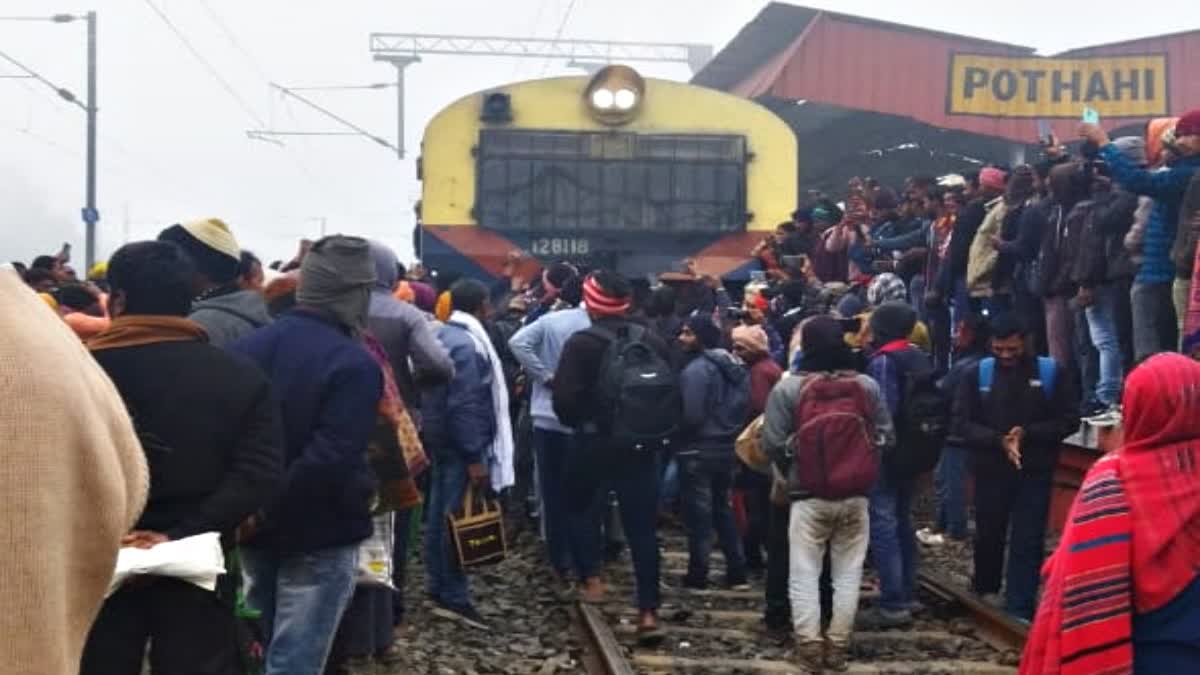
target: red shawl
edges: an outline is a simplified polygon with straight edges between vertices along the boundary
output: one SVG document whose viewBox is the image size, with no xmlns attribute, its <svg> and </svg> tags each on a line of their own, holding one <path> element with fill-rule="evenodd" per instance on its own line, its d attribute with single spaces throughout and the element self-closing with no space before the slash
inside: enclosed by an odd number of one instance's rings
<svg viewBox="0 0 1200 675">
<path fill-rule="evenodd" d="M 1178 354 L 1160 354 L 1145 362 L 1128 376 L 1123 402 L 1125 443 L 1118 452 L 1097 462 L 1089 472 L 1075 500 L 1059 548 L 1044 566 L 1045 588 L 1020 668 L 1021 675 L 1077 674 L 1082 675 L 1131 673 L 1133 665 L 1132 612 L 1146 613 L 1164 606 L 1196 579 L 1196 561 L 1200 559 L 1200 477 L 1196 474 L 1200 441 L 1200 364 Z"/>
</svg>

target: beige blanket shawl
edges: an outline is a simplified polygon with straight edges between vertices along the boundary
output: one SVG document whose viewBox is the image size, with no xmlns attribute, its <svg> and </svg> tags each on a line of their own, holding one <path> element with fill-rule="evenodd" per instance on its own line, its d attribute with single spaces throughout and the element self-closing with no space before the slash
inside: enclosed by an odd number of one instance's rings
<svg viewBox="0 0 1200 675">
<path fill-rule="evenodd" d="M 0 451 L 0 492 L 4 499 L 0 519 L 0 596 L 5 602 L 0 617 L 0 672 L 45 675 L 76 674 L 87 633 L 98 612 L 112 576 L 120 538 L 133 525 L 145 502 L 149 482 L 144 456 L 118 392 L 75 335 L 11 270 L 0 269 Z"/>
</svg>

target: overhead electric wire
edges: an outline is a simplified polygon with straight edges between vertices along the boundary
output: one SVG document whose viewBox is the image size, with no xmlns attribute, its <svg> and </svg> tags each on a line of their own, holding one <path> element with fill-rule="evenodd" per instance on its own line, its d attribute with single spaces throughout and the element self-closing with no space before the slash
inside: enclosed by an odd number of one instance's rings
<svg viewBox="0 0 1200 675">
<path fill-rule="evenodd" d="M 260 78 L 267 82 L 271 80 L 254 56 L 245 48 L 232 30 L 215 10 L 211 6 L 207 0 L 199 0 L 199 4 L 213 23 L 219 28 L 226 38 L 248 63 Z"/>
<path fill-rule="evenodd" d="M 258 114 L 207 59 L 202 54 L 164 12 L 151 0 L 144 0 L 145 4 L 157 15 L 172 32 L 180 42 L 219 84 L 222 88 L 237 104 L 243 111 L 262 127 L 269 126 Z"/>
<path fill-rule="evenodd" d="M 234 100 L 243 111 L 263 129 L 270 126 L 245 100 L 207 59 L 199 51 L 186 36 L 152 0 L 144 0 L 156 15 L 162 20 L 194 58 L 202 64 L 209 73 Z M 206 8 L 210 10 L 209 15 L 235 45 L 252 66 L 266 82 L 270 84 L 270 79 L 249 53 L 242 47 L 234 34 L 211 8 Z M 292 161 L 309 182 L 323 190 L 329 190 L 328 184 L 317 180 L 316 176 L 299 156 L 284 146 L 284 150 Z M 343 196 L 342 201 L 349 203 Z"/>
<path fill-rule="evenodd" d="M 0 57 L 25 73 L 54 91 L 59 97 L 77 106 L 86 111 L 87 107 L 84 103 L 80 101 L 68 90 L 55 84 L 49 80 L 0 49 Z"/>
<path fill-rule="evenodd" d="M 565 10 L 559 25 L 553 37 L 553 41 L 556 42 L 561 39 L 572 12 L 575 7 L 577 0 L 570 0 Z M 550 63 L 550 59 L 548 58 L 543 62 L 542 76 L 545 75 Z"/>
</svg>

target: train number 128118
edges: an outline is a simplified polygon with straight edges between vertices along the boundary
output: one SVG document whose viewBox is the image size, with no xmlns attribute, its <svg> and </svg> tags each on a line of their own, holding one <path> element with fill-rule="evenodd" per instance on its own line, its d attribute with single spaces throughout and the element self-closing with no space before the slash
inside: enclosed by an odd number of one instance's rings
<svg viewBox="0 0 1200 675">
<path fill-rule="evenodd" d="M 590 251 L 590 243 L 587 238 L 557 237 L 544 237 L 531 240 L 530 252 L 537 256 L 577 256 L 588 255 Z"/>
</svg>

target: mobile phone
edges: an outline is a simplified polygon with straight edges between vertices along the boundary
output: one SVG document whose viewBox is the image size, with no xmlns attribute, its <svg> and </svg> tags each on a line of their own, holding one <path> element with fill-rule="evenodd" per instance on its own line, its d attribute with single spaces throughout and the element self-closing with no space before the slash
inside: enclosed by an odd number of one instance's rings
<svg viewBox="0 0 1200 675">
<path fill-rule="evenodd" d="M 1052 130 L 1050 124 L 1047 120 L 1037 120 L 1037 127 L 1038 141 L 1043 145 L 1048 146 L 1052 144 Z"/>
<path fill-rule="evenodd" d="M 1085 106 L 1082 115 L 1082 122 L 1089 124 L 1099 124 L 1100 118 L 1098 111 L 1089 106 Z"/>
</svg>

